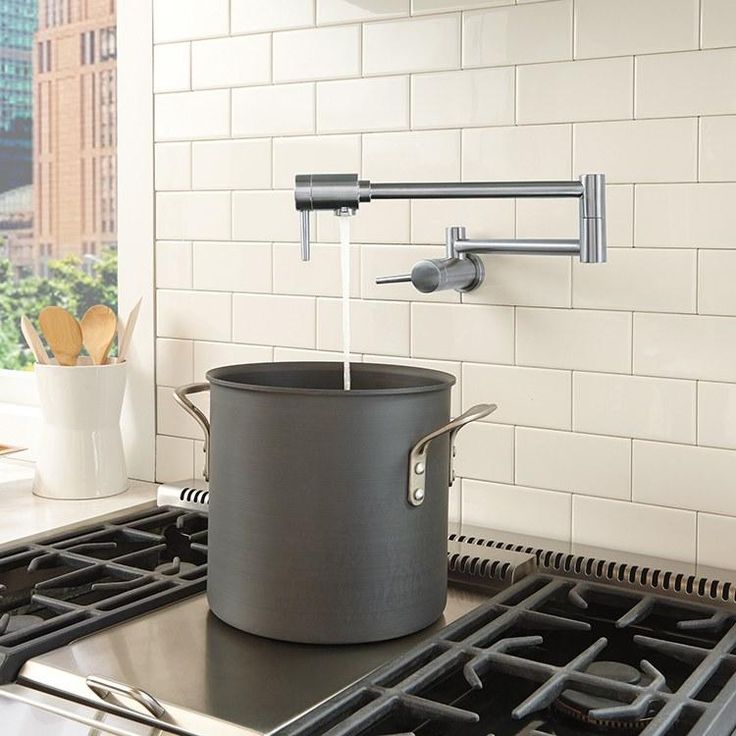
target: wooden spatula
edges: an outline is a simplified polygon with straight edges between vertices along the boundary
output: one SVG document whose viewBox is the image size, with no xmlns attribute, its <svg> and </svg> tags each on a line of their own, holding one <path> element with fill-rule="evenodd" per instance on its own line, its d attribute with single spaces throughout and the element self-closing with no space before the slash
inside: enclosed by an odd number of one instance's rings
<svg viewBox="0 0 736 736">
<path fill-rule="evenodd" d="M 35 357 L 37 362 L 43 364 L 49 364 L 49 357 L 43 345 L 39 335 L 29 318 L 25 315 L 21 316 L 21 330 L 24 337 Z"/>
<path fill-rule="evenodd" d="M 89 354 L 94 364 L 101 365 L 106 363 L 108 354 L 117 329 L 117 318 L 113 310 L 104 305 L 96 305 L 91 307 L 86 311 L 81 320 L 81 327 L 84 346 Z"/>
<path fill-rule="evenodd" d="M 75 366 L 83 344 L 81 327 L 75 317 L 65 309 L 57 306 L 44 307 L 39 314 L 39 323 L 47 342 L 60 365 L 69 366 Z"/>
</svg>

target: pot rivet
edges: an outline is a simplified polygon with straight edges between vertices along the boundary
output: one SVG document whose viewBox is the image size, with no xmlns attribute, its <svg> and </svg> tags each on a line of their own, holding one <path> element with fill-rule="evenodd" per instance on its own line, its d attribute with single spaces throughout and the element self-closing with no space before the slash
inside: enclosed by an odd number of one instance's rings
<svg viewBox="0 0 736 736">
<path fill-rule="evenodd" d="M 414 470 L 416 474 L 420 475 L 424 473 L 425 471 L 425 467 L 423 463 L 421 462 L 417 462 L 414 467 Z"/>
<path fill-rule="evenodd" d="M 413 499 L 418 502 L 421 502 L 424 498 L 424 489 L 422 488 L 416 488 L 413 492 Z"/>
</svg>

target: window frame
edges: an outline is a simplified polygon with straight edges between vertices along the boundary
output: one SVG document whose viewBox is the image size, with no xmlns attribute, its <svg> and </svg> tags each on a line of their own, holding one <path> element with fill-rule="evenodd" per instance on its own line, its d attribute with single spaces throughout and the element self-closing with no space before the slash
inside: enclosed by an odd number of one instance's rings
<svg viewBox="0 0 736 736">
<path fill-rule="evenodd" d="M 156 407 L 155 401 L 154 240 L 153 128 L 153 0 L 127 0 L 117 4 L 116 37 L 117 65 L 117 152 L 126 151 L 117 161 L 117 193 L 126 192 L 116 203 L 118 231 L 118 300 L 120 314 L 127 315 L 140 297 L 142 302 L 130 351 L 130 367 L 121 423 L 129 475 L 133 478 L 152 481 L 155 477 Z M 0 370 L 0 439 L 4 442 L 27 445 L 29 441 L 29 426 L 37 425 L 40 420 L 35 380 L 32 372 Z M 13 436 L 13 427 L 18 427 L 18 437 Z M 17 421 L 22 414 L 24 422 Z"/>
</svg>

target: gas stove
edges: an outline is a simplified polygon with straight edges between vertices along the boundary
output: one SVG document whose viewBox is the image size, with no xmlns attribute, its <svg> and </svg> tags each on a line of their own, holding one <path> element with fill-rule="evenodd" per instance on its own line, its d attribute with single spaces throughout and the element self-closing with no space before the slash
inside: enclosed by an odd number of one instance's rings
<svg viewBox="0 0 736 736">
<path fill-rule="evenodd" d="M 729 736 L 736 733 L 736 590 L 725 578 L 702 577 L 684 566 L 612 560 L 610 554 L 579 554 L 554 543 L 515 540 L 488 532 L 452 533 L 448 542 L 449 595 L 444 617 L 432 627 L 404 639 L 367 645 L 311 646 L 268 640 L 232 629 L 209 613 L 202 591 L 206 580 L 207 515 L 164 507 L 0 552 L 0 627 L 0 674 L 17 682 L 0 690 L 13 697 L 13 687 L 95 707 L 95 712 L 187 736 L 267 734 L 274 736 L 523 736 L 589 736 L 612 733 L 651 736 Z"/>
</svg>

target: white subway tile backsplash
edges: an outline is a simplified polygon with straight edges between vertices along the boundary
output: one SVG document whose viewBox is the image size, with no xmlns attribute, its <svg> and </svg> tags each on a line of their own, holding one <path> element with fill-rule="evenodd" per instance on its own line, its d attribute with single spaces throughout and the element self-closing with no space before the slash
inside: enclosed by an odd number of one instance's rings
<svg viewBox="0 0 736 736">
<path fill-rule="evenodd" d="M 159 385 L 172 386 L 178 386 L 193 382 L 193 343 L 189 340 L 158 338 L 156 342 L 156 380 Z"/>
<path fill-rule="evenodd" d="M 191 174 L 191 152 L 192 144 L 188 142 L 178 142 L 174 143 L 159 143 L 154 146 L 155 164 L 155 186 L 157 191 L 190 190 L 192 185 Z"/>
<path fill-rule="evenodd" d="M 229 30 L 229 0 L 209 0 L 206 4 L 199 0 L 156 0 L 153 4 L 153 40 L 156 44 L 165 42 L 227 35 Z"/>
<path fill-rule="evenodd" d="M 736 449 L 736 384 L 698 381 L 698 444 L 702 445 Z"/>
<path fill-rule="evenodd" d="M 693 49 L 698 47 L 698 0 L 617 0 L 613 2 L 606 0 L 576 0 L 575 10 L 576 43 L 575 58 L 594 57 L 604 57 L 654 53 L 674 50 Z"/>
<path fill-rule="evenodd" d="M 274 278 L 274 292 L 284 294 L 328 296 L 337 297 L 341 295 L 341 251 L 340 246 L 320 244 L 312 244 L 310 261 L 301 261 L 299 244 L 293 243 L 275 243 L 273 268 Z M 358 247 L 351 247 L 351 296 L 356 297 L 360 296 L 360 253 Z"/>
<path fill-rule="evenodd" d="M 667 312 L 695 312 L 696 291 L 697 255 L 695 250 L 627 248 L 609 248 L 606 266 L 599 268 L 573 258 L 573 307 L 585 308 Z M 625 289 L 619 288 L 623 284 L 627 285 Z"/>
<path fill-rule="evenodd" d="M 517 73 L 516 103 L 517 107 L 517 122 L 523 124 L 626 119 L 633 117 L 633 59 L 629 57 L 520 66 Z"/>
<path fill-rule="evenodd" d="M 160 435 L 156 436 L 156 478 L 160 482 L 174 481 L 193 477 L 193 466 L 192 441 L 184 438 Z"/>
<path fill-rule="evenodd" d="M 157 422 L 157 429 L 159 434 L 192 439 L 202 439 L 202 430 L 189 413 L 184 411 L 179 404 L 175 402 L 173 388 L 169 387 L 158 386 L 156 396 Z M 207 414 L 209 409 L 209 394 L 201 394 L 193 399 L 194 403 Z M 177 480 L 184 479 L 180 475 Z"/>
<path fill-rule="evenodd" d="M 315 105 L 314 100 L 315 95 L 314 84 L 310 83 L 234 89 L 232 93 L 232 135 L 237 136 L 269 136 L 305 134 L 314 132 Z"/>
<path fill-rule="evenodd" d="M 632 554 L 648 555 L 694 563 L 696 552 L 696 513 L 629 502 L 576 495 L 573 499 L 572 520 L 572 540 L 575 544 L 624 550 Z"/>
<path fill-rule="evenodd" d="M 555 1 L 516 6 L 512 5 L 464 13 L 463 67 L 495 66 L 557 61 L 572 59 L 572 0 L 553 0 Z"/>
<path fill-rule="evenodd" d="M 190 42 L 154 45 L 153 54 L 153 89 L 155 93 L 190 90 L 190 77 Z"/>
<path fill-rule="evenodd" d="M 271 170 L 271 142 L 265 138 L 252 140 L 234 140 L 193 142 L 192 147 L 191 179 L 193 189 L 218 190 L 243 189 L 262 189 L 270 187 L 272 179 Z"/>
<path fill-rule="evenodd" d="M 516 308 L 516 360 L 518 364 L 531 366 L 625 373 L 631 370 L 631 314 L 619 312 L 584 310 Z"/>
<path fill-rule="evenodd" d="M 329 133 L 400 130 L 409 128 L 409 79 L 405 76 L 387 77 L 319 82 L 316 87 L 316 125 L 318 133 Z"/>
<path fill-rule="evenodd" d="M 280 82 L 351 77 L 360 75 L 361 62 L 360 57 L 360 25 L 347 26 L 288 31 L 273 34 L 273 81 Z"/>
<path fill-rule="evenodd" d="M 736 381 L 736 321 L 726 317 L 658 314 L 634 314 L 633 360 L 634 372 L 639 374 L 719 381 Z"/>
<path fill-rule="evenodd" d="M 702 314 L 723 315 L 736 315 L 736 290 L 734 286 L 736 282 L 736 250 L 700 250 L 698 254 L 699 259 L 698 274 L 698 312 Z"/>
<path fill-rule="evenodd" d="M 378 20 L 409 15 L 409 6 L 410 0 L 373 0 L 369 3 L 357 4 L 351 0 L 317 0 L 317 24 L 343 23 L 348 22 Z"/>
<path fill-rule="evenodd" d="M 197 89 L 241 86 L 269 83 L 271 78 L 271 34 L 249 36 L 239 36 L 198 41 L 192 42 L 191 57 L 191 76 L 192 88 Z"/>
<path fill-rule="evenodd" d="M 573 428 L 578 431 L 597 434 L 660 440 L 667 442 L 694 443 L 696 435 L 696 383 L 691 381 L 595 373 L 577 373 L 573 373 Z"/>
<path fill-rule="evenodd" d="M 736 453 L 729 450 L 639 441 L 635 439 L 633 450 L 633 500 L 657 505 L 736 516 L 736 495 L 734 491 L 734 478 L 736 474 Z"/>
<path fill-rule="evenodd" d="M 514 67 L 456 71 L 412 75 L 412 125 L 413 129 L 430 128 L 509 125 L 514 123 Z"/>
<path fill-rule="evenodd" d="M 380 75 L 411 72 L 433 71 L 460 68 L 461 44 L 460 14 L 449 14 L 428 18 L 422 18 L 371 23 L 363 26 L 362 52 L 363 56 L 363 74 L 368 75 Z"/>
<path fill-rule="evenodd" d="M 192 246 L 191 242 L 171 241 L 157 241 L 155 248 L 156 284 L 157 288 L 187 289 L 192 287 Z"/>
<path fill-rule="evenodd" d="M 196 242 L 193 248 L 194 288 L 213 291 L 270 292 L 271 288 L 272 260 L 270 243 Z"/>
<path fill-rule="evenodd" d="M 332 173 L 354 173 L 360 171 L 361 157 L 361 143 L 359 135 L 332 135 L 326 136 L 277 138 L 273 140 L 273 184 L 275 188 L 293 189 L 296 174 L 325 171 Z"/>
<path fill-rule="evenodd" d="M 710 115 L 736 112 L 736 48 L 646 56 L 637 58 L 635 114 L 640 118 L 691 115 Z"/>
<path fill-rule="evenodd" d="M 206 90 L 193 92 L 180 92 L 155 95 L 154 127 L 156 140 L 186 140 L 208 138 L 224 138 L 230 133 L 230 94 L 228 90 Z"/>
<path fill-rule="evenodd" d="M 514 483 L 514 427 L 488 423 L 476 423 L 470 425 L 457 435 L 456 443 L 457 453 L 454 466 L 456 473 L 459 477 L 504 483 Z"/>
<path fill-rule="evenodd" d="M 168 291 L 159 289 L 157 295 L 157 333 L 159 337 L 187 339 L 210 339 L 226 341 L 231 339 L 231 294 L 219 292 Z"/>
<path fill-rule="evenodd" d="M 350 222 L 351 242 L 356 243 L 409 243 L 412 239 L 410 235 L 410 206 L 408 200 L 377 200 L 360 209 L 357 217 L 352 217 Z M 338 219 L 332 211 L 321 211 L 316 216 L 317 240 L 325 242 L 339 242 Z"/>
<path fill-rule="evenodd" d="M 566 541 L 570 541 L 570 524 L 572 495 L 497 483 L 489 483 L 473 480 L 463 480 L 463 499 L 462 520 L 464 524 L 477 525 L 527 535 L 539 536 Z"/>
<path fill-rule="evenodd" d="M 464 364 L 462 381 L 463 389 L 463 410 L 477 403 L 497 403 L 499 408 L 491 415 L 493 422 L 548 428 L 571 429 L 571 376 L 569 372 L 556 370 L 543 370 L 523 367 L 475 364 Z"/>
<path fill-rule="evenodd" d="M 288 241 L 295 241 L 299 240 L 298 217 L 294 207 L 293 192 L 287 190 L 277 191 L 265 190 L 267 191 L 237 191 L 232 193 L 233 238 L 243 241 L 257 241 L 262 242 L 271 240 Z"/>
<path fill-rule="evenodd" d="M 515 448 L 515 481 L 521 485 L 596 496 L 629 500 L 631 491 L 631 440 L 575 433 L 518 427 L 516 431 Z"/>
<path fill-rule="evenodd" d="M 736 116 L 717 116 L 700 118 L 700 145 L 699 156 L 700 168 L 699 177 L 700 181 L 736 181 L 736 146 L 732 145 L 736 137 Z"/>
<path fill-rule="evenodd" d="M 498 306 L 435 304 L 413 303 L 412 308 L 412 355 L 417 357 L 506 364 L 514 363 L 514 314 L 512 308 Z"/>
<path fill-rule="evenodd" d="M 231 33 L 248 33 L 279 30 L 290 28 L 310 26 L 314 25 L 314 0 L 279 0 L 275 2 L 267 0 L 231 0 Z"/>
<path fill-rule="evenodd" d="M 455 130 L 440 131 L 401 132 L 397 133 L 372 133 L 363 136 L 363 165 L 362 169 L 364 177 L 376 181 L 449 181 L 458 180 L 460 176 L 460 132 Z"/>
<path fill-rule="evenodd" d="M 274 347 L 274 362 L 282 362 L 305 361 L 309 362 L 320 361 L 342 361 L 343 355 L 341 351 L 331 351 L 313 350 L 279 347 Z M 362 362 L 362 356 L 357 354 L 351 353 L 350 357 L 351 363 Z"/>
<path fill-rule="evenodd" d="M 717 567 L 721 568 L 731 566 L 730 562 L 736 558 L 736 519 L 731 517 L 699 513 L 698 518 L 697 551 L 697 559 L 698 565 Z"/>
<path fill-rule="evenodd" d="M 703 48 L 713 47 L 736 46 L 736 4 L 729 0 L 701 0 L 701 42 Z"/>
<path fill-rule="evenodd" d="M 507 199 L 490 199 L 424 200 L 419 199 L 411 201 L 411 241 L 423 243 L 445 243 L 445 231 L 448 226 L 461 225 L 466 227 L 468 238 L 479 238 L 514 237 L 514 221 L 515 201 Z"/>
<path fill-rule="evenodd" d="M 259 345 L 311 348 L 315 347 L 316 316 L 316 300 L 312 297 L 246 294 L 233 294 L 233 340 L 237 342 Z"/>
<path fill-rule="evenodd" d="M 156 197 L 156 233 L 158 238 L 179 240 L 190 239 L 213 239 L 222 240 L 229 239 L 231 232 L 231 197 L 230 192 L 159 192 Z"/>
<path fill-rule="evenodd" d="M 496 5 L 508 5 L 513 4 L 513 0 L 411 0 L 411 11 L 412 15 L 419 15 L 450 11 L 475 9 L 483 7 L 488 7 Z"/>
<path fill-rule="evenodd" d="M 273 351 L 271 347 L 218 342 L 201 342 L 193 343 L 193 381 L 204 381 L 208 370 L 221 366 L 248 363 L 271 362 Z"/>
<path fill-rule="evenodd" d="M 605 172 L 607 181 L 628 183 L 633 182 L 676 182 L 695 181 L 697 177 L 697 120 L 685 118 L 669 120 L 644 120 L 579 124 L 575 126 L 574 159 L 574 170 L 576 174 Z"/>
</svg>

